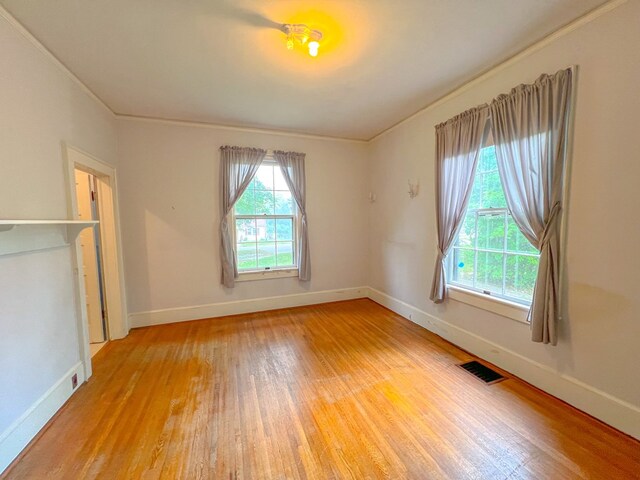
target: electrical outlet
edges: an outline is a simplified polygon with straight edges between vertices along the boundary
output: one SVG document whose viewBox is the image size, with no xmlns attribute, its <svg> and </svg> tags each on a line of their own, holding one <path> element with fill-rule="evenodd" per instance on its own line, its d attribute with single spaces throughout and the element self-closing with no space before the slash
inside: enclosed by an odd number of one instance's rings
<svg viewBox="0 0 640 480">
<path fill-rule="evenodd" d="M 75 374 L 71 377 L 72 389 L 74 389 L 77 387 L 78 383 L 78 379 L 77 374 Z"/>
</svg>

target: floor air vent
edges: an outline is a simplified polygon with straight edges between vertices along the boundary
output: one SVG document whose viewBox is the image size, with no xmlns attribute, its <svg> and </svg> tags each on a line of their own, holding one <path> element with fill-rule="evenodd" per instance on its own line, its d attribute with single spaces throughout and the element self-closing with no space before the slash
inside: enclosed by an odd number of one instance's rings
<svg viewBox="0 0 640 480">
<path fill-rule="evenodd" d="M 505 379 L 502 375 L 495 371 L 476 361 L 471 361 L 458 365 L 462 368 L 475 376 L 487 384 L 491 384 L 496 383 Z"/>
</svg>

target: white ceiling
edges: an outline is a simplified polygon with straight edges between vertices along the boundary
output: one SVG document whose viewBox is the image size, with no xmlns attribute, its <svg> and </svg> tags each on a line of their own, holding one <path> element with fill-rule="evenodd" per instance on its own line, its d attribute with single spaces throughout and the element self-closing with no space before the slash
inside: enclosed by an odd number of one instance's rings
<svg viewBox="0 0 640 480">
<path fill-rule="evenodd" d="M 1 4 L 116 113 L 232 125 L 275 129 L 366 140 L 415 112 L 480 73 L 597 6 L 604 0 L 270 0 L 0 0 Z M 286 51 L 284 35 L 275 28 L 280 23 L 305 23 L 322 31 L 325 37 L 318 57 L 313 59 L 302 51 Z"/>
</svg>

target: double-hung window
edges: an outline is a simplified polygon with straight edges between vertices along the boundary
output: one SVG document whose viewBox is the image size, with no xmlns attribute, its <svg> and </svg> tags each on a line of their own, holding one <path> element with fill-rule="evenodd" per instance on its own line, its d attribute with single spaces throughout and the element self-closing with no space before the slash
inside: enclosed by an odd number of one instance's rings
<svg viewBox="0 0 640 480">
<path fill-rule="evenodd" d="M 239 273 L 260 272 L 279 270 L 296 270 L 296 228 L 298 215 L 296 205 L 278 164 L 267 157 L 262 163 L 248 188 L 234 206 L 235 226 L 235 240 L 238 269 Z"/>
<path fill-rule="evenodd" d="M 539 253 L 526 239 L 513 220 L 508 210 L 497 166 L 495 147 L 491 145 L 481 149 L 478 167 L 474 179 L 470 201 L 461 229 L 447 258 L 450 283 L 480 293 L 527 305 L 531 302 L 538 269 Z"/>
</svg>

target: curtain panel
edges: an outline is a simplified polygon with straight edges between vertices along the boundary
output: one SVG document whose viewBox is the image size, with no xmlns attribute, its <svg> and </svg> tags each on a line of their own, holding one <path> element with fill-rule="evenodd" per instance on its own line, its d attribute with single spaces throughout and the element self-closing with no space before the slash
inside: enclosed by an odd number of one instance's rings
<svg viewBox="0 0 640 480">
<path fill-rule="evenodd" d="M 266 150 L 242 147 L 224 146 L 220 148 L 220 195 L 221 214 L 220 229 L 220 251 L 222 271 L 221 282 L 225 287 L 233 288 L 235 284 L 235 280 L 238 276 L 237 261 L 235 247 L 229 227 L 229 219 L 235 204 L 242 195 L 249 185 L 266 155 Z"/>
<path fill-rule="evenodd" d="M 472 185 L 478 162 L 481 148 L 488 132 L 488 108 L 486 104 L 470 110 L 436 126 L 436 157 L 435 161 L 436 173 L 436 197 L 437 257 L 430 296 L 431 301 L 441 303 L 446 297 L 446 278 L 445 259 L 461 227 L 471 193 Z"/>
<path fill-rule="evenodd" d="M 572 90 L 572 69 L 566 69 L 551 75 L 542 75 L 534 84 L 517 86 L 508 94 L 497 97 L 490 105 L 492 131 L 495 144 L 499 172 L 509 210 L 515 222 L 524 235 L 540 252 L 540 262 L 529 317 L 534 342 L 557 344 L 557 322 L 560 315 L 560 285 L 559 272 L 561 261 L 559 225 L 563 203 L 563 187 Z"/>
<path fill-rule="evenodd" d="M 280 167 L 284 178 L 294 198 L 298 208 L 300 216 L 300 223 L 297 232 L 297 263 L 299 271 L 299 279 L 302 281 L 309 281 L 311 277 L 311 266 L 308 235 L 308 230 L 306 208 L 306 188 L 305 165 L 305 153 L 274 151 L 273 154 L 274 158 Z"/>
</svg>

